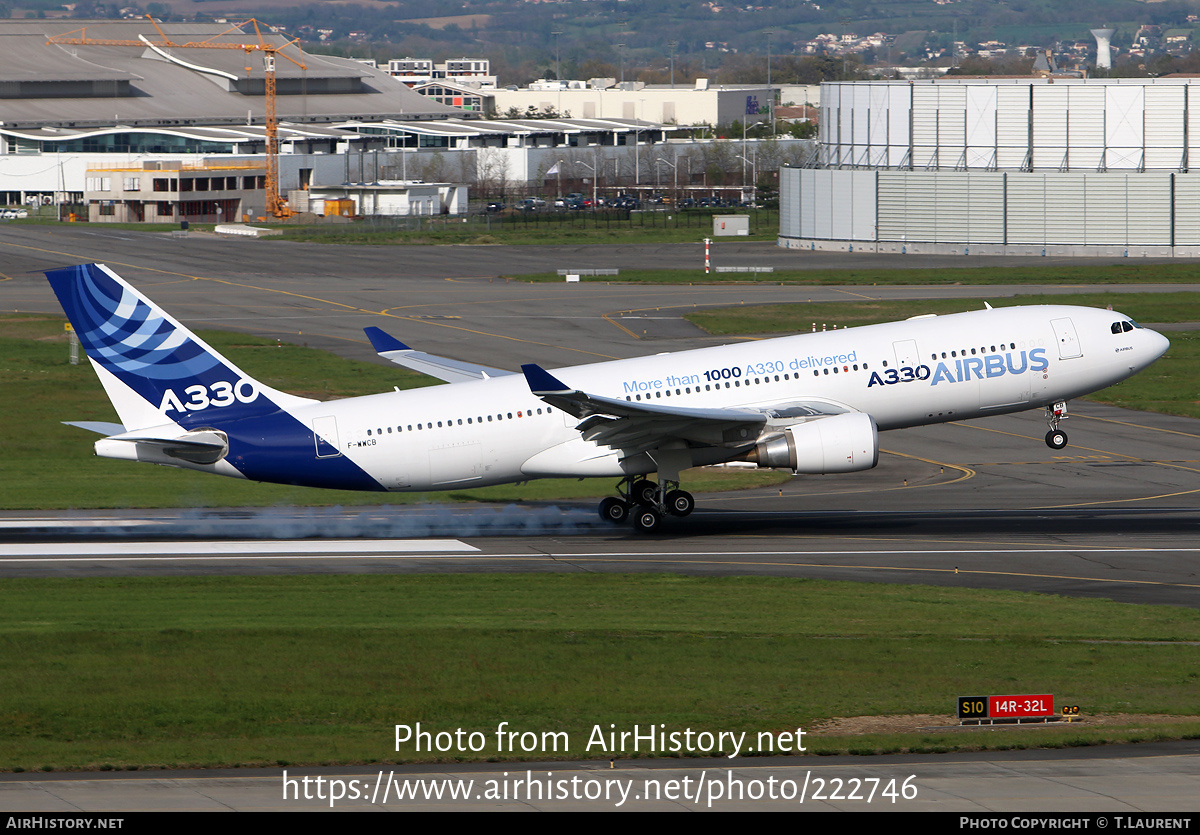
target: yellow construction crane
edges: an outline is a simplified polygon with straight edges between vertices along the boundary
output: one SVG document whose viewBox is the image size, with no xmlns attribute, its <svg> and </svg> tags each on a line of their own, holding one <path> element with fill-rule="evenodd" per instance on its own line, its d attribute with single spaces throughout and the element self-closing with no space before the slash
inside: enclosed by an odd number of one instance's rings
<svg viewBox="0 0 1200 835">
<path fill-rule="evenodd" d="M 279 192 L 278 171 L 278 122 L 276 112 L 276 56 L 282 56 L 304 71 L 307 65 L 282 53 L 282 50 L 297 43 L 297 38 L 278 46 L 266 42 L 256 19 L 249 19 L 232 25 L 226 30 L 203 41 L 176 43 L 169 38 L 150 15 L 146 15 L 162 40 L 152 41 L 140 35 L 138 40 L 88 38 L 83 28 L 49 38 L 48 44 L 94 45 L 103 46 L 149 46 L 159 48 L 193 48 L 241 50 L 248 56 L 253 52 L 262 52 L 264 60 L 265 91 L 266 169 L 266 208 L 268 213 L 277 218 L 289 218 L 293 213 Z M 258 42 L 245 43 L 225 42 L 216 40 L 233 34 L 246 35 L 241 27 L 252 26 Z M 246 66 L 247 74 L 253 69 Z"/>
</svg>

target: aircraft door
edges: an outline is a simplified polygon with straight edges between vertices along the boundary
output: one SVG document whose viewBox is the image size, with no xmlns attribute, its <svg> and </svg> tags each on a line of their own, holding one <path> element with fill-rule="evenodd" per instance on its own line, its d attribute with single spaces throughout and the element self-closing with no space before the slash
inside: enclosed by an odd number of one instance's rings
<svg viewBox="0 0 1200 835">
<path fill-rule="evenodd" d="M 1051 324 L 1054 330 L 1057 339 L 1060 359 L 1068 359 L 1082 357 L 1082 352 L 1075 328 L 1071 319 L 1066 317 L 1051 320 Z"/>
<path fill-rule="evenodd" d="M 920 364 L 918 353 L 917 344 L 915 340 L 906 340 L 893 343 L 897 367 L 908 367 L 914 368 Z"/>
<path fill-rule="evenodd" d="M 336 422 L 336 418 L 333 416 L 317 417 L 313 421 L 313 432 L 316 458 L 322 458 L 338 457 L 342 454 Z"/>
</svg>

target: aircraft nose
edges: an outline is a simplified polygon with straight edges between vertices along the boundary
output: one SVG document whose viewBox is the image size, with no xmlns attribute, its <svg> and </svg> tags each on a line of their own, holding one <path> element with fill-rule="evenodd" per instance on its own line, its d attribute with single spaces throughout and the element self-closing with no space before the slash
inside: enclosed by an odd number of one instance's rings
<svg viewBox="0 0 1200 835">
<path fill-rule="evenodd" d="M 1142 337 L 1141 343 L 1132 359 L 1136 364 L 1130 366 L 1132 372 L 1141 371 L 1159 359 L 1170 348 L 1170 342 L 1166 337 L 1155 331 L 1143 328 L 1141 331 Z"/>
<path fill-rule="evenodd" d="M 1153 331 L 1147 331 L 1151 338 L 1149 342 L 1149 352 L 1150 356 L 1149 363 L 1163 356 L 1170 346 L 1170 341 L 1160 333 Z"/>
</svg>

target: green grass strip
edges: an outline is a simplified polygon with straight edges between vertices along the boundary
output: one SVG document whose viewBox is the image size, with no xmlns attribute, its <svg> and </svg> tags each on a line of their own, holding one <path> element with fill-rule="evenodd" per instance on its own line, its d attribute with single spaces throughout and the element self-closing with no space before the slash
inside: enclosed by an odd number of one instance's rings
<svg viewBox="0 0 1200 835">
<path fill-rule="evenodd" d="M 1003 592 L 787 579 L 580 575 L 338 576 L 0 580 L 0 667 L 7 672 L 0 694 L 0 768 L 7 770 L 508 758 L 494 744 L 494 729 L 504 720 L 515 730 L 567 732 L 568 750 L 526 752 L 523 758 L 603 756 L 608 752 L 584 749 L 593 727 L 666 724 L 669 729 L 783 731 L 838 716 L 953 712 L 956 696 L 1051 691 L 1061 704 L 1079 704 L 1085 714 L 1167 713 L 1181 718 L 1154 733 L 1164 737 L 1200 734 L 1200 611 Z M 812 734 L 811 751 L 1002 747 L 1020 744 L 1081 744 L 1146 732 L 1082 726 L 1029 736 L 925 733 L 867 741 Z M 478 729 L 490 739 L 485 751 L 431 756 L 393 745 L 393 725 L 418 723 L 430 730 Z"/>
<path fill-rule="evenodd" d="M 806 333 L 810 331 L 890 322 L 930 313 L 943 315 L 984 309 L 985 299 L 966 299 L 876 300 L 733 306 L 687 313 L 683 317 L 715 335 L 786 334 Z M 1200 322 L 1200 293 L 1188 292 L 1154 293 L 1114 293 L 1091 292 L 1063 294 L 1028 294 L 986 299 L 994 308 L 1024 305 L 1071 305 L 1100 308 L 1108 306 L 1139 321 L 1161 323 Z"/>
<path fill-rule="evenodd" d="M 1167 283 L 1200 283 L 1200 268 L 1191 263 L 1147 264 L 1131 261 L 1113 264 L 1080 266 L 1070 265 L 1023 267 L 998 267 L 994 266 L 897 269 L 778 269 L 769 273 L 704 273 L 702 248 L 696 247 L 693 267 L 686 269 L 622 270 L 619 276 L 583 276 L 581 281 L 669 284 L 741 283 L 746 284 L 793 284 L 823 286 L 864 285 L 1073 285 Z M 721 245 L 725 239 L 715 239 L 711 249 L 713 265 L 755 267 L 756 260 L 753 256 L 737 259 L 722 255 Z M 553 273 L 507 276 L 513 280 L 543 282 L 563 281 L 563 277 Z M 803 264 L 803 253 L 796 255 L 797 263 Z"/>
<path fill-rule="evenodd" d="M 365 219 L 349 223 L 279 226 L 284 241 L 365 245 L 558 245 L 616 243 L 629 244 L 699 243 L 713 235 L 713 215 L 744 214 L 750 217 L 750 235 L 736 240 L 775 241 L 778 234 L 778 212 L 771 210 L 731 210 L 724 211 L 651 212 L 580 214 L 546 212 L 487 216 L 383 219 Z"/>
</svg>

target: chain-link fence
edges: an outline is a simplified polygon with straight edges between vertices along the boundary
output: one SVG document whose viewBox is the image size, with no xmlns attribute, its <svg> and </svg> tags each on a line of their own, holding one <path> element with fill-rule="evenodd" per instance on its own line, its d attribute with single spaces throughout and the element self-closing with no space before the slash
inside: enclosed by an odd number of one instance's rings
<svg viewBox="0 0 1200 835">
<path fill-rule="evenodd" d="M 333 236 L 359 234 L 364 232 L 391 233 L 405 232 L 520 235 L 525 232 L 582 231 L 619 231 L 695 229 L 699 237 L 712 232 L 714 215 L 749 215 L 751 234 L 773 234 L 778 231 L 778 211 L 762 209 L 727 208 L 645 211 L 609 208 L 583 211 L 546 210 L 526 211 L 508 209 L 498 212 L 477 211 L 465 216 L 448 216 L 388 215 L 360 217 L 349 223 L 308 225 L 305 232 Z"/>
</svg>

